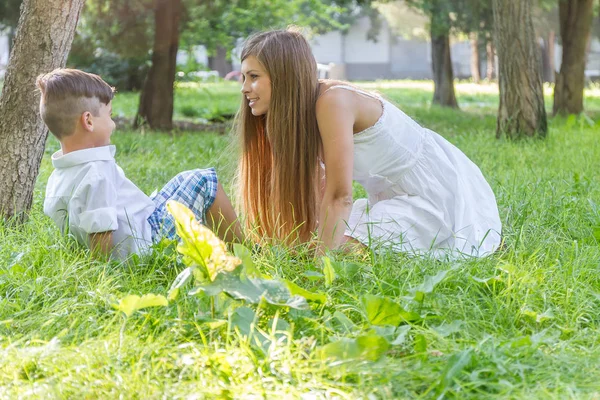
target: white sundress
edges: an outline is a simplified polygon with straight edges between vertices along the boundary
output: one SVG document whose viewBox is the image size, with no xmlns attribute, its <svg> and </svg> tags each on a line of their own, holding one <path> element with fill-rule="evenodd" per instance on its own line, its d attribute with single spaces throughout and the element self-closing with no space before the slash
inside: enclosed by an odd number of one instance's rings
<svg viewBox="0 0 600 400">
<path fill-rule="evenodd" d="M 365 188 L 369 198 L 355 201 L 348 222 L 345 234 L 372 248 L 387 247 L 396 251 L 422 255 L 429 254 L 436 258 L 455 257 L 464 255 L 479 257 L 490 254 L 498 248 L 501 240 L 501 224 L 494 194 L 478 167 L 460 150 L 435 132 L 422 127 L 399 109 L 380 96 L 345 85 L 337 85 L 328 89 L 344 89 L 377 99 L 381 102 L 383 109 L 382 115 L 374 125 L 354 135 L 354 155 L 353 178 Z"/>
</svg>

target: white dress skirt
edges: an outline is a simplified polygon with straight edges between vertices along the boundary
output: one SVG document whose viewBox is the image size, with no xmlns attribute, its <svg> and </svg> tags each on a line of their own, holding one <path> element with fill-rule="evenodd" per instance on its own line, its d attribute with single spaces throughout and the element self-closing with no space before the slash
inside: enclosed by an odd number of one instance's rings
<svg viewBox="0 0 600 400">
<path fill-rule="evenodd" d="M 391 249 L 395 251 L 418 255 L 428 255 L 438 258 L 469 256 L 480 257 L 494 252 L 501 242 L 501 225 L 495 195 L 478 167 L 461 151 L 438 134 L 422 127 L 396 107 L 381 97 L 349 86 L 337 85 L 329 89 L 344 89 L 379 99 L 383 107 L 383 112 L 376 124 L 354 135 L 354 157 L 353 178 L 363 186 L 368 194 L 368 199 L 358 199 L 353 206 L 345 234 L 374 249 Z"/>
</svg>

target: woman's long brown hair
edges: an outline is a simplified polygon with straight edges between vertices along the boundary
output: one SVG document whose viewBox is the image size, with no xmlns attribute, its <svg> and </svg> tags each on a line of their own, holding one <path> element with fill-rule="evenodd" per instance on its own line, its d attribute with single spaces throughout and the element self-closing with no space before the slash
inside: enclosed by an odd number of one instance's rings
<svg viewBox="0 0 600 400">
<path fill-rule="evenodd" d="M 321 144 L 315 108 L 319 90 L 316 63 L 309 44 L 301 33 L 293 29 L 262 32 L 247 39 L 242 51 L 241 60 L 253 55 L 263 66 L 271 80 L 271 98 L 268 112 L 261 116 L 253 116 L 244 95 L 236 120 L 236 130 L 241 143 L 242 154 L 239 169 L 240 202 L 248 225 L 261 240 L 278 239 L 289 243 L 308 240 L 316 227 L 318 212 L 318 163 Z"/>
</svg>

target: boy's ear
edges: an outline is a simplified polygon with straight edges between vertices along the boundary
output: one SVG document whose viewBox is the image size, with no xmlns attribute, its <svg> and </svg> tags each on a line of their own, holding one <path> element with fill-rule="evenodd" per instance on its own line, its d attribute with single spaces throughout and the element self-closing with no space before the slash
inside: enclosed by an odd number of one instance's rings
<svg viewBox="0 0 600 400">
<path fill-rule="evenodd" d="M 93 130 L 93 125 L 92 116 L 91 112 L 87 111 L 81 114 L 79 121 L 84 130 L 92 132 Z"/>
</svg>

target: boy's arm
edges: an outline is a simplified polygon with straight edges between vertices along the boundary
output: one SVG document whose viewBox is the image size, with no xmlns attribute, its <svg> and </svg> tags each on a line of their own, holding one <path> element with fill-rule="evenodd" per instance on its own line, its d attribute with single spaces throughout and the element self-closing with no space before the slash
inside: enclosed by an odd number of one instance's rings
<svg viewBox="0 0 600 400">
<path fill-rule="evenodd" d="M 105 232 L 89 233 L 90 247 L 92 254 L 106 257 L 110 256 L 113 245 L 112 242 L 113 231 L 109 231 Z"/>
</svg>

